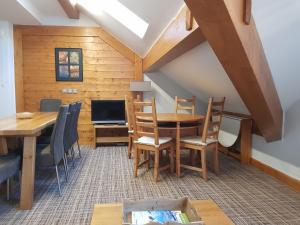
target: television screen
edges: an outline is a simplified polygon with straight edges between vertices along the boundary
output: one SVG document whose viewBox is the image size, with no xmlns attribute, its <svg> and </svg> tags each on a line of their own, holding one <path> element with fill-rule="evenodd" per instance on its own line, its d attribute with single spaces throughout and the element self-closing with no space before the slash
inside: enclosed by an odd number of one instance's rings
<svg viewBox="0 0 300 225">
<path fill-rule="evenodd" d="M 125 101 L 123 100 L 92 100 L 91 103 L 91 114 L 92 122 L 95 123 L 100 123 L 105 124 L 103 123 L 110 124 L 125 124 Z"/>
</svg>

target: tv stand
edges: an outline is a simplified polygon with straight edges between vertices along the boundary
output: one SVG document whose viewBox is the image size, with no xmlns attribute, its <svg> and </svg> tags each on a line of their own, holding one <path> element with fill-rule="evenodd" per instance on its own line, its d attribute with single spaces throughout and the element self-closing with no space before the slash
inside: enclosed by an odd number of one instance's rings
<svg viewBox="0 0 300 225">
<path fill-rule="evenodd" d="M 94 148 L 96 148 L 97 144 L 102 144 L 121 143 L 128 143 L 128 126 L 125 124 L 94 124 Z"/>
</svg>

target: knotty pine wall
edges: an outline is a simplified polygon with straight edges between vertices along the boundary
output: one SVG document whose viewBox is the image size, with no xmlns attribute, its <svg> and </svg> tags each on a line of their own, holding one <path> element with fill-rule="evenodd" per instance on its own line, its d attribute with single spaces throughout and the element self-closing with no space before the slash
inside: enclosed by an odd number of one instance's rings
<svg viewBox="0 0 300 225">
<path fill-rule="evenodd" d="M 80 142 L 83 144 L 93 144 L 93 128 L 91 122 L 91 112 L 90 108 L 92 99 L 124 99 L 125 94 L 131 94 L 129 91 L 129 84 L 131 80 L 142 80 L 142 63 L 140 58 L 133 52 L 113 37 L 100 28 L 57 27 L 49 27 L 15 26 L 14 30 L 15 34 L 15 47 L 18 54 L 15 54 L 16 78 L 18 85 L 16 91 L 18 111 L 39 111 L 40 98 L 57 98 L 62 99 L 63 103 L 70 103 L 76 101 L 83 101 L 82 109 L 79 120 L 79 128 Z M 82 48 L 83 52 L 83 82 L 56 82 L 55 69 L 55 48 Z M 78 89 L 78 94 L 64 94 L 60 91 L 65 88 L 74 88 Z M 19 84 L 23 81 L 23 85 Z"/>
</svg>

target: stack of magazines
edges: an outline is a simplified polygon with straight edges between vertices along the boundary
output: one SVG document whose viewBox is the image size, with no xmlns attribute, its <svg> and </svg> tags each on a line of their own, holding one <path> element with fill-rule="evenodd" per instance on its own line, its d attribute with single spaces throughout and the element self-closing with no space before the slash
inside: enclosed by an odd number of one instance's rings
<svg viewBox="0 0 300 225">
<path fill-rule="evenodd" d="M 188 224 L 190 222 L 186 214 L 181 212 L 182 211 L 161 210 L 157 210 L 155 211 L 133 211 L 132 214 L 132 224 L 136 224 L 141 225 L 147 224 L 151 222 L 154 222 L 163 224 L 167 222 L 176 222 L 184 224 Z"/>
</svg>

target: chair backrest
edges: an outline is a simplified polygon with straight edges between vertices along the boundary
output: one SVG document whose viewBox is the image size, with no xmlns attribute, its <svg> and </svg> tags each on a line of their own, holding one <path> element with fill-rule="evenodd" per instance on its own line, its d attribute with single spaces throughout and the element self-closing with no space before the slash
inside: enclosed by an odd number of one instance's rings
<svg viewBox="0 0 300 225">
<path fill-rule="evenodd" d="M 134 130 L 133 125 L 134 114 L 133 107 L 133 98 L 128 96 L 125 96 L 125 102 L 126 114 L 128 126 L 128 130 L 130 131 Z"/>
<path fill-rule="evenodd" d="M 75 103 L 71 103 L 69 106 L 68 113 L 66 121 L 66 127 L 64 133 L 64 150 L 67 151 L 71 148 L 74 143 L 74 141 L 72 137 L 73 133 L 73 129 L 74 125 L 73 125 L 75 118 L 74 120 L 76 109 L 76 105 Z"/>
<path fill-rule="evenodd" d="M 154 138 L 155 142 L 155 146 L 159 144 L 158 133 L 157 119 L 156 106 L 155 100 L 153 97 L 151 101 L 142 102 L 138 100 L 134 100 L 133 106 L 134 112 L 134 118 L 133 122 L 134 132 L 134 138 L 137 139 L 143 136 L 150 137 Z M 151 111 L 149 112 L 145 112 L 142 110 L 146 107 L 150 107 Z M 147 118 L 147 121 L 142 118 Z"/>
<path fill-rule="evenodd" d="M 58 112 L 60 107 L 62 103 L 63 102 L 59 99 L 41 99 L 40 102 L 40 111 L 43 112 Z"/>
<path fill-rule="evenodd" d="M 175 113 L 179 113 L 178 112 L 183 110 L 187 110 L 191 111 L 191 114 L 195 114 L 196 100 L 195 96 L 194 96 L 191 98 L 180 98 L 177 96 L 175 96 Z"/>
<path fill-rule="evenodd" d="M 225 101 L 225 97 L 223 98 L 219 101 L 215 101 L 214 98 L 210 97 L 209 99 L 207 112 L 204 125 L 202 136 L 201 138 L 202 142 L 206 143 L 207 139 L 207 138 L 211 138 L 218 139 L 220 127 L 221 125 Z"/>
<path fill-rule="evenodd" d="M 51 136 L 50 147 L 52 153 L 54 158 L 54 161 L 56 165 L 60 162 L 64 155 L 64 135 L 66 123 L 69 107 L 68 105 L 64 105 L 59 108 L 59 109 L 56 122 Z"/>
</svg>

